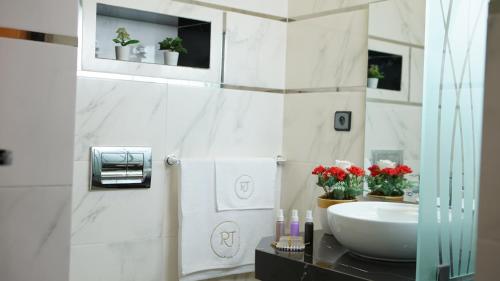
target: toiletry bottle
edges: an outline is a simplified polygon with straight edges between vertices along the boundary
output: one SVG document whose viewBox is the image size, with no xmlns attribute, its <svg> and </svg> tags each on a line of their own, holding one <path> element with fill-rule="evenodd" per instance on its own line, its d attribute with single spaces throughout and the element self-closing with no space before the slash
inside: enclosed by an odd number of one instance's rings
<svg viewBox="0 0 500 281">
<path fill-rule="evenodd" d="M 304 241 L 306 248 L 308 247 L 312 248 L 313 244 L 313 240 L 314 228 L 312 212 L 311 210 L 307 210 L 305 219 L 304 236 Z"/>
<path fill-rule="evenodd" d="M 278 242 L 280 238 L 280 237 L 285 235 L 285 229 L 284 214 L 283 209 L 279 209 L 276 221 L 276 229 L 275 238 L 275 242 Z"/>
<path fill-rule="evenodd" d="M 295 208 L 293 211 L 292 209 L 292 214 L 290 222 L 290 236 L 298 236 L 300 235 L 299 228 L 299 221 L 298 212 Z"/>
</svg>

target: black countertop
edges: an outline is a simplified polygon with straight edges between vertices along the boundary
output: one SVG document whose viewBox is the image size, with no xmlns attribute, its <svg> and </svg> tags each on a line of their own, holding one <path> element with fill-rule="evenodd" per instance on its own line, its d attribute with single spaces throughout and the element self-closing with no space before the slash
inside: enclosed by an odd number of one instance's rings
<svg viewBox="0 0 500 281">
<path fill-rule="evenodd" d="M 415 280 L 416 264 L 411 262 L 404 263 L 390 262 L 371 260 L 357 256 L 351 253 L 345 248 L 331 235 L 325 234 L 321 231 L 315 231 L 313 250 L 309 249 L 305 252 L 295 253 L 284 252 L 278 251 L 271 246 L 273 238 L 271 237 L 263 238 L 256 249 L 255 256 L 255 275 L 257 279 L 264 281 L 292 281 L 296 280 L 311 281 L 357 281 L 361 280 L 382 281 L 404 281 Z"/>
</svg>

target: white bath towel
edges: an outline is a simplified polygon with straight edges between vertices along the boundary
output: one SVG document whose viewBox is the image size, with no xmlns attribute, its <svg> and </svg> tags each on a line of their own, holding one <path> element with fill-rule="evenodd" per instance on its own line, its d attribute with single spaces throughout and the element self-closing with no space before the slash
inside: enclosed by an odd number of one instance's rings
<svg viewBox="0 0 500 281">
<path fill-rule="evenodd" d="M 180 281 L 199 280 L 252 271 L 254 262 L 254 251 L 262 237 L 271 236 L 273 232 L 273 218 L 274 210 L 252 210 L 217 212 L 215 196 L 215 166 L 213 161 L 207 160 L 195 160 L 183 159 L 181 163 L 181 187 L 179 193 L 179 269 Z"/>
<path fill-rule="evenodd" d="M 270 158 L 255 158 L 251 159 L 216 159 L 216 191 L 217 211 L 238 210 L 261 209 L 273 209 L 275 205 L 276 177 L 277 169 L 276 159 Z"/>
</svg>

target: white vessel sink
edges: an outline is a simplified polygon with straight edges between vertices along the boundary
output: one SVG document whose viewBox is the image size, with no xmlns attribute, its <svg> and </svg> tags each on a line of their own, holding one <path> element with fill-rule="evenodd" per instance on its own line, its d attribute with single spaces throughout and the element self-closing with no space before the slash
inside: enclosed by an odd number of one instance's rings
<svg viewBox="0 0 500 281">
<path fill-rule="evenodd" d="M 334 236 L 341 244 L 354 253 L 365 257 L 383 260 L 396 261 L 414 261 L 416 257 L 418 214 L 418 205 L 398 203 L 378 202 L 354 202 L 352 203 L 345 203 L 332 206 L 327 209 L 329 226 Z"/>
</svg>

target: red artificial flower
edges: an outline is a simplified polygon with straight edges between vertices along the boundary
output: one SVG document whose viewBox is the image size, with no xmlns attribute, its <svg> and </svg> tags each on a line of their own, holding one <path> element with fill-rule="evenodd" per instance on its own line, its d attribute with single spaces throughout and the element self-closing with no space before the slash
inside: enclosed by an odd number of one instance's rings
<svg viewBox="0 0 500 281">
<path fill-rule="evenodd" d="M 370 167 L 367 169 L 371 172 L 371 176 L 376 177 L 374 176 L 378 176 L 381 172 L 380 167 L 377 165 L 375 164 Z"/>
<path fill-rule="evenodd" d="M 322 165 L 318 165 L 320 166 L 315 167 L 312 172 L 313 175 L 318 175 L 324 173 L 326 171 L 325 167 L 322 166 Z"/>
<path fill-rule="evenodd" d="M 348 168 L 347 171 L 352 174 L 359 177 L 364 176 L 365 173 L 363 169 L 359 167 L 355 166 L 352 166 Z"/>
<path fill-rule="evenodd" d="M 405 165 L 398 165 L 396 168 L 398 174 L 402 175 L 409 174 L 413 172 L 411 168 L 409 166 Z"/>
<path fill-rule="evenodd" d="M 398 174 L 398 170 L 395 168 L 385 168 L 380 171 L 383 174 L 391 176 L 394 176 Z"/>
<path fill-rule="evenodd" d="M 347 175 L 346 172 L 342 169 L 338 167 L 330 167 L 326 172 L 326 174 L 330 176 L 334 176 L 338 181 L 344 181 Z"/>
</svg>

